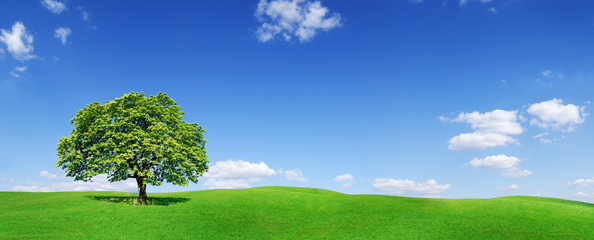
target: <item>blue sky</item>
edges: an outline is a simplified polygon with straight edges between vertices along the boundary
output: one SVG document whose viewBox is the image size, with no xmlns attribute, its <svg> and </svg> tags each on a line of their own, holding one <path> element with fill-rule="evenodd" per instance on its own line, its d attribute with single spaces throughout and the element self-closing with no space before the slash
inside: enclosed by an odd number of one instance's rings
<svg viewBox="0 0 594 240">
<path fill-rule="evenodd" d="M 149 192 L 189 191 L 216 188 L 240 188 L 274 185 L 323 188 L 353 194 L 384 194 L 425 197 L 484 198 L 512 195 L 534 195 L 594 202 L 594 155 L 590 115 L 594 80 L 594 5 L 591 1 L 467 0 L 426 1 L 390 0 L 286 0 L 142 2 L 62 0 L 6 0 L 0 10 L 0 191 L 137 190 L 131 182 L 109 183 L 101 175 L 92 183 L 75 182 L 55 166 L 58 139 L 72 132 L 71 117 L 88 103 L 112 100 L 135 90 L 149 95 L 164 91 L 186 111 L 185 121 L 203 125 L 212 169 L 197 183 L 184 188 L 168 184 L 148 187 Z"/>
</svg>

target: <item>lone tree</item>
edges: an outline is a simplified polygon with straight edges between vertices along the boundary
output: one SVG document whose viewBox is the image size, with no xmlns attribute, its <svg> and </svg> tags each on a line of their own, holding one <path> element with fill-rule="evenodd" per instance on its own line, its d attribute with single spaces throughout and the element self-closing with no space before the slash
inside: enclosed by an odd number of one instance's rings
<svg viewBox="0 0 594 240">
<path fill-rule="evenodd" d="M 146 97 L 145 93 L 137 93 L 133 92 L 120 98 L 110 101 L 103 105 L 97 102 L 88 105 L 77 113 L 71 122 L 75 127 L 70 136 L 61 138 L 57 147 L 59 160 L 56 165 L 66 171 L 66 176 L 73 177 L 78 181 L 89 181 L 94 176 L 106 173 L 110 182 L 120 181 L 132 178 L 136 179 L 139 193 L 139 202 L 147 204 L 146 184 L 159 186 L 165 181 L 178 185 L 187 186 L 189 181 L 196 183 L 201 175 L 208 170 L 208 161 L 205 148 L 206 141 L 203 137 L 204 128 L 195 123 L 187 123 L 182 120 L 184 112 L 180 111 L 180 106 L 164 93 L 159 93 L 155 96 Z"/>
</svg>

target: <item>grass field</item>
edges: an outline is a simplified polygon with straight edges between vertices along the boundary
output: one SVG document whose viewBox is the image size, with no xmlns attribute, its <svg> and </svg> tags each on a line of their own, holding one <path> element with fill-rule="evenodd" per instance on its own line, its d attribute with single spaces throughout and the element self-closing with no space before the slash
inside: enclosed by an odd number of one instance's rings
<svg viewBox="0 0 594 240">
<path fill-rule="evenodd" d="M 412 198 L 377 195 L 348 195 L 320 189 L 281 187 L 262 187 L 242 190 L 214 190 L 174 193 L 148 194 L 154 204 L 141 206 L 127 203 L 135 194 L 116 192 L 77 192 L 43 193 L 0 192 L 0 239 L 325 239 L 594 239 L 594 205 L 580 202 L 538 197 L 508 197 L 492 199 L 466 199 L 460 200 Z"/>
</svg>

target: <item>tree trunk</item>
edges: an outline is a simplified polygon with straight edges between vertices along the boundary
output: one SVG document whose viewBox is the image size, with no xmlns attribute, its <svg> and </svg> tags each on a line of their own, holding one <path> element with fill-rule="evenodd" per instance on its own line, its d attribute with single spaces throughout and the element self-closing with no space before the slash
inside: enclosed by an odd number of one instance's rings
<svg viewBox="0 0 594 240">
<path fill-rule="evenodd" d="M 139 192 L 139 195 L 138 200 L 139 200 L 141 204 L 147 204 L 148 198 L 146 192 L 146 183 L 145 183 L 143 178 L 137 177 L 136 179 Z"/>
</svg>

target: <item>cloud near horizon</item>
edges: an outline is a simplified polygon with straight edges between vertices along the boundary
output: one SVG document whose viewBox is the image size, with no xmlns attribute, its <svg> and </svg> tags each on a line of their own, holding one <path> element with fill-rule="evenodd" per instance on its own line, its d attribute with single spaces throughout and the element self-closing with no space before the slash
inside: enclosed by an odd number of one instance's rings
<svg viewBox="0 0 594 240">
<path fill-rule="evenodd" d="M 296 168 L 292 170 L 288 170 L 284 172 L 285 178 L 290 181 L 308 182 L 308 180 L 304 177 L 303 176 L 303 172 L 298 168 Z"/>
<path fill-rule="evenodd" d="M 229 160 L 225 161 L 217 161 L 214 165 L 210 167 L 209 171 L 205 173 L 203 177 L 207 179 L 206 183 L 204 185 L 209 187 L 211 189 L 235 189 L 248 188 L 250 187 L 250 183 L 262 181 L 269 177 L 276 175 L 278 173 L 263 162 L 257 163 L 253 163 L 241 160 L 233 161 L 235 160 Z"/>
<path fill-rule="evenodd" d="M 24 184 L 20 184 L 11 188 L 11 191 L 30 192 L 52 192 L 75 191 L 114 191 L 135 192 L 138 190 L 136 181 L 133 179 L 129 179 L 125 181 L 113 182 L 109 182 L 106 174 L 99 174 L 91 179 L 91 181 L 85 182 L 80 181 L 64 182 L 55 183 L 46 185 L 42 183 L 29 182 Z M 41 171 L 40 175 L 49 179 L 54 179 L 58 178 L 57 175 L 53 175 L 46 171 Z"/>
<path fill-rule="evenodd" d="M 451 186 L 450 184 L 440 185 L 433 179 L 428 180 L 423 183 L 417 183 L 411 180 L 406 179 L 402 180 L 401 179 L 383 178 L 376 178 L 373 183 L 374 190 L 387 194 L 394 195 L 431 196 L 438 195 L 448 190 Z"/>
<path fill-rule="evenodd" d="M 342 183 L 341 188 L 348 188 L 355 184 L 356 182 L 355 178 L 350 174 L 347 174 L 345 173 L 334 178 L 334 181 L 341 183 Z"/>
</svg>

